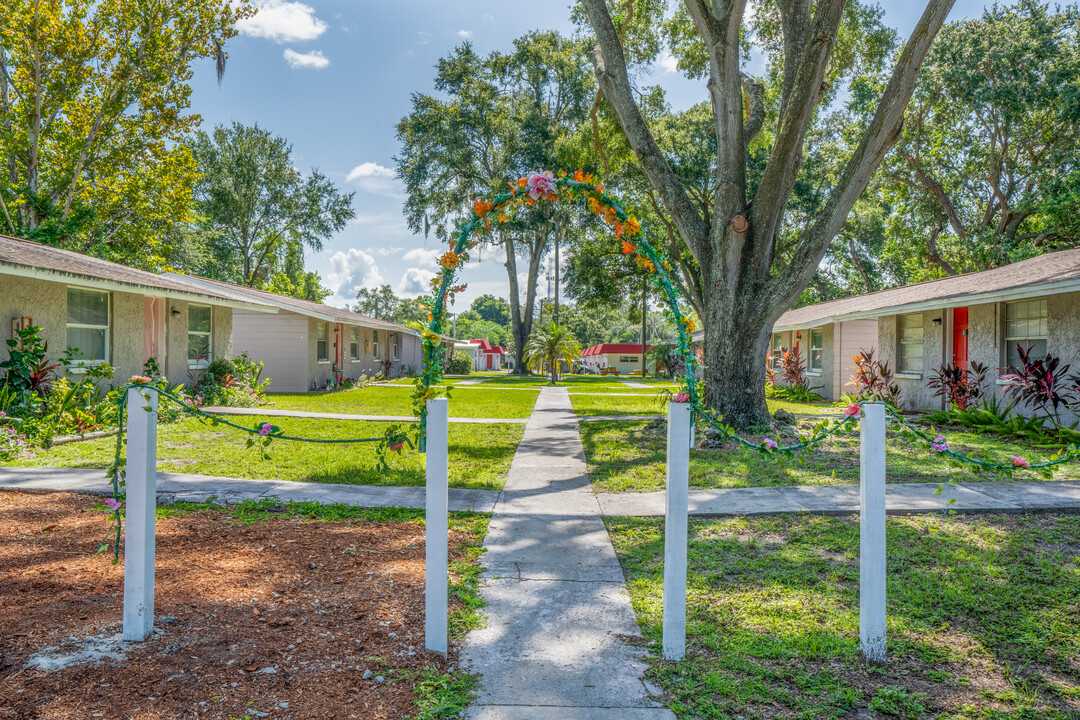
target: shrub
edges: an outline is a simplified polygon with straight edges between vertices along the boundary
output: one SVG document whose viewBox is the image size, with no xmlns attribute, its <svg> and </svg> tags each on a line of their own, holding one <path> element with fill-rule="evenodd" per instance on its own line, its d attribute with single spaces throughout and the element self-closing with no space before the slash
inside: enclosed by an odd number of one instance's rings
<svg viewBox="0 0 1080 720">
<path fill-rule="evenodd" d="M 261 380 L 263 362 L 252 361 L 246 352 L 236 358 L 215 360 L 208 365 L 193 385 L 194 401 L 196 405 L 218 405 L 230 407 L 252 407 L 262 404 L 264 395 L 270 384 L 270 380 Z"/>
<path fill-rule="evenodd" d="M 780 355 L 780 369 L 784 383 L 789 386 L 806 385 L 805 371 L 805 367 L 801 358 L 797 350 L 785 350 L 781 348 Z"/>
<path fill-rule="evenodd" d="M 9 349 L 9 358 L 0 363 L 0 367 L 4 372 L 3 383 L 16 397 L 11 403 L 13 411 L 24 413 L 33 412 L 48 393 L 52 385 L 58 365 L 47 360 L 47 344 L 40 336 L 41 328 L 34 326 L 16 331 L 16 337 L 6 340 Z"/>
<path fill-rule="evenodd" d="M 853 357 L 855 372 L 850 379 L 855 388 L 853 400 L 857 401 L 866 400 L 874 400 L 888 403 L 894 407 L 898 405 L 900 394 L 900 387 L 895 383 L 893 374 L 890 370 L 887 362 L 881 362 L 875 358 L 875 351 L 872 347 L 869 351 L 862 351 L 857 355 Z"/>
<path fill-rule="evenodd" d="M 462 351 L 458 351 L 451 356 L 448 363 L 448 374 L 459 375 L 465 375 L 469 374 L 473 366 L 473 359 L 471 355 Z"/>
<path fill-rule="evenodd" d="M 1060 358 L 1049 353 L 1041 358 L 1031 356 L 1031 346 L 1026 349 L 1017 344 L 1018 354 L 1021 364 L 1021 368 L 1010 368 L 1011 372 L 1000 377 L 1005 384 L 1004 393 L 1024 405 L 1048 414 L 1049 408 L 1057 419 L 1059 406 L 1068 407 L 1073 399 L 1071 391 L 1065 387 L 1063 380 L 1070 365 L 1060 366 Z M 1075 376 L 1072 384 L 1077 384 Z"/>
<path fill-rule="evenodd" d="M 988 370 L 986 366 L 976 362 L 972 362 L 968 371 L 954 364 L 943 365 L 931 378 L 927 383 L 928 387 L 935 390 L 932 397 L 944 397 L 951 408 L 967 409 L 984 396 L 983 387 Z"/>
</svg>

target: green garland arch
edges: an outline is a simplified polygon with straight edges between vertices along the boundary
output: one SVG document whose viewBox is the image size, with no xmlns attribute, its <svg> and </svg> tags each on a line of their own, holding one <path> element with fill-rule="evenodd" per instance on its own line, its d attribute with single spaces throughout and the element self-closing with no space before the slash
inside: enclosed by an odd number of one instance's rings
<svg viewBox="0 0 1080 720">
<path fill-rule="evenodd" d="M 449 388 L 442 385 L 444 350 L 441 344 L 446 325 L 448 305 L 466 286 L 455 284 L 458 269 L 469 259 L 469 253 L 480 241 L 476 235 L 490 231 L 492 224 L 508 220 L 507 211 L 519 205 L 561 201 L 575 202 L 602 219 L 621 240 L 623 253 L 634 254 L 639 268 L 650 272 L 652 285 L 662 294 L 666 313 L 678 329 L 676 352 L 681 359 L 684 400 L 699 410 L 700 402 L 695 359 L 690 346 L 690 335 L 693 331 L 692 321 L 683 315 L 678 304 L 679 295 L 670 278 L 670 264 L 648 241 L 637 220 L 627 213 L 622 204 L 605 193 L 603 185 L 596 183 L 593 177 L 579 170 L 572 176 L 564 174 L 557 177 L 549 172 L 535 172 L 510 183 L 508 191 L 486 201 L 477 200 L 468 220 L 462 224 L 451 238 L 449 251 L 440 258 L 441 271 L 432 280 L 433 291 L 428 304 L 428 324 L 422 328 L 423 374 L 415 380 L 414 412 L 419 418 L 418 448 L 423 452 L 426 438 L 426 400 L 449 394 Z"/>
</svg>

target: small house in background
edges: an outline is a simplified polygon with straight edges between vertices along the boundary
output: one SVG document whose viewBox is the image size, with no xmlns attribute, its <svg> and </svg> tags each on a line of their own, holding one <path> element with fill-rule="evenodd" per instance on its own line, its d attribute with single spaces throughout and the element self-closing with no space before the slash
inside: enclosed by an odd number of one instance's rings
<svg viewBox="0 0 1080 720">
<path fill-rule="evenodd" d="M 477 347 L 476 356 L 476 362 L 473 367 L 477 371 L 501 370 L 512 365 L 508 360 L 505 350 L 500 346 L 493 346 L 487 340 L 479 339 L 473 339 L 468 342 Z"/>
<path fill-rule="evenodd" d="M 420 333 L 406 326 L 376 319 L 324 304 L 195 276 L 169 275 L 201 286 L 235 293 L 277 309 L 275 316 L 238 310 L 234 315 L 231 338 L 234 353 L 247 352 L 251 358 L 264 363 L 263 376 L 272 379 L 271 390 L 281 392 L 301 392 L 324 387 L 331 381 L 337 386 L 346 378 L 355 379 L 362 375 L 373 376 L 380 372 L 390 377 L 422 369 L 422 349 Z"/>
<path fill-rule="evenodd" d="M 15 330 L 33 326 L 41 327 L 41 336 L 48 344 L 48 358 L 58 360 L 67 348 L 78 349 L 87 363 L 107 363 L 115 368 L 117 385 L 144 372 L 144 362 L 153 357 L 162 372 L 172 383 L 187 383 L 190 376 L 215 358 L 232 356 L 233 313 L 242 312 L 273 318 L 277 308 L 227 289 L 215 289 L 190 283 L 181 278 L 159 275 L 31 241 L 0 235 L 0 317 L 11 326 L 4 328 L 4 338 L 14 337 Z"/>
<path fill-rule="evenodd" d="M 474 371 L 479 369 L 481 363 L 480 354 L 480 346 L 474 343 L 455 340 L 453 348 L 455 353 L 464 353 L 470 356 L 472 363 L 471 367 Z"/>
<path fill-rule="evenodd" d="M 586 371 L 594 373 L 601 373 L 605 371 L 626 375 L 631 374 L 635 371 L 640 371 L 642 367 L 642 344 L 620 343 L 605 343 L 595 345 L 583 350 L 579 362 Z M 645 345 L 645 353 L 653 346 Z M 650 367 L 648 372 L 654 372 L 656 368 Z"/>
</svg>

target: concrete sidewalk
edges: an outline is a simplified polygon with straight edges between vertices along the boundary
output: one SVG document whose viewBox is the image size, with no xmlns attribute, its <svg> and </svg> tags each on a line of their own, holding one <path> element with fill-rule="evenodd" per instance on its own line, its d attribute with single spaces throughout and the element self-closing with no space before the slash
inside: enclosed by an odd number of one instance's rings
<svg viewBox="0 0 1080 720">
<path fill-rule="evenodd" d="M 274 496 L 284 500 L 350 504 L 373 507 L 391 506 L 424 507 L 423 487 L 372 486 L 248 479 L 165 472 L 158 472 L 158 500 L 165 503 L 177 500 L 204 501 L 212 496 L 229 503 Z M 1080 481 L 991 481 L 956 484 L 937 495 L 935 483 L 891 484 L 886 489 L 887 513 L 904 514 L 941 511 L 947 507 L 949 497 L 956 499 L 951 509 L 960 512 L 1019 512 L 1045 510 L 1080 512 Z M 858 485 L 837 485 L 833 486 L 796 486 L 692 490 L 688 499 L 691 515 L 733 516 L 806 512 L 831 515 L 858 513 Z M 101 469 L 89 469 L 0 467 L 0 489 L 36 492 L 73 492 L 104 495 L 110 493 Z M 602 516 L 663 516 L 665 507 L 664 492 L 594 494 Z M 499 491 L 450 489 L 450 510 L 492 511 L 499 497 Z M 576 504 L 581 500 L 576 493 L 589 491 L 587 482 L 570 495 L 560 494 L 555 498 Z M 556 508 L 557 514 L 574 513 L 576 505 Z M 502 511 L 510 512 L 516 506 L 506 505 Z M 584 465 L 580 466 L 580 478 L 585 478 Z"/>
<path fill-rule="evenodd" d="M 213 406 L 202 408 L 205 412 L 229 416 L 286 417 L 340 420 L 386 422 L 418 422 L 418 418 L 412 415 L 403 416 L 368 415 L 277 409 L 269 407 L 245 408 Z M 450 417 L 448 421 L 452 424 L 525 424 L 527 419 L 475 418 L 462 418 Z"/>
<path fill-rule="evenodd" d="M 366 486 L 359 485 L 248 479 L 164 472 L 157 473 L 157 497 L 160 504 L 180 501 L 203 502 L 213 498 L 229 504 L 270 497 L 289 502 L 343 503 L 363 507 L 402 507 L 423 508 L 425 503 L 425 487 Z M 0 467 L 0 490 L 35 492 L 69 492 L 111 496 L 111 488 L 102 469 L 36 468 Z M 491 512 L 498 498 L 500 491 L 455 489 L 449 489 L 449 510 L 454 511 L 470 511 Z"/>
<path fill-rule="evenodd" d="M 603 522 L 597 496 L 591 493 L 577 423 L 565 388 L 543 388 L 525 430 L 485 540 L 481 594 L 486 601 L 487 627 L 468 633 L 462 653 L 463 666 L 481 675 L 476 700 L 466 715 L 474 720 L 674 720 L 674 715 L 652 699 L 641 677 L 646 667 L 642 651 L 622 639 L 640 635 L 615 552 Z"/>
</svg>

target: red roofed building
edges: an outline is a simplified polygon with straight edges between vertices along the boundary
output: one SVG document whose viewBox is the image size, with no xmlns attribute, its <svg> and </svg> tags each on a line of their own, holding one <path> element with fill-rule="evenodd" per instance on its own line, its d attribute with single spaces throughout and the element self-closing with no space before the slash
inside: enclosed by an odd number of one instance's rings
<svg viewBox="0 0 1080 720">
<path fill-rule="evenodd" d="M 605 343 L 589 347 L 582 352 L 581 361 L 582 366 L 591 372 L 599 372 L 606 368 L 615 368 L 622 374 L 629 374 L 636 370 L 640 370 L 642 366 L 642 345 L 632 343 Z M 652 345 L 645 345 L 646 353 Z"/>
<path fill-rule="evenodd" d="M 475 344 L 479 346 L 477 354 L 477 358 L 474 369 L 478 371 L 487 370 L 502 370 L 507 364 L 506 357 L 506 353 L 503 347 L 499 346 L 492 346 L 487 340 L 479 339 L 469 340 L 470 344 Z"/>
</svg>

